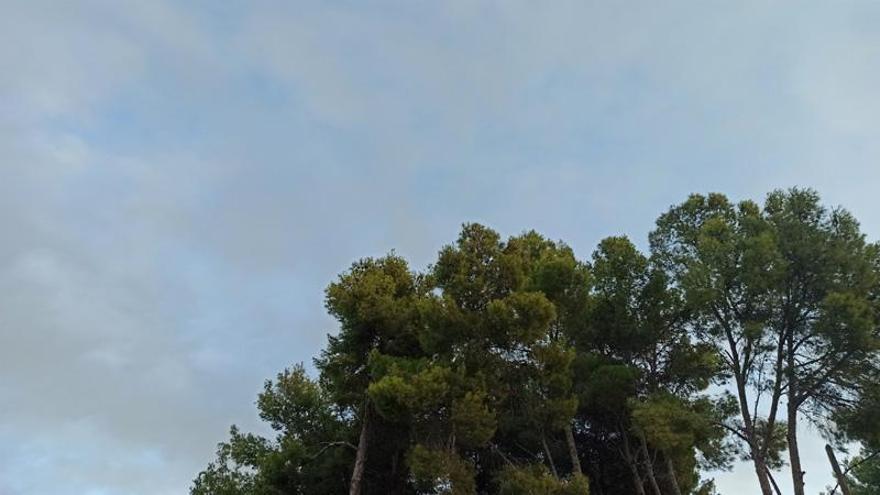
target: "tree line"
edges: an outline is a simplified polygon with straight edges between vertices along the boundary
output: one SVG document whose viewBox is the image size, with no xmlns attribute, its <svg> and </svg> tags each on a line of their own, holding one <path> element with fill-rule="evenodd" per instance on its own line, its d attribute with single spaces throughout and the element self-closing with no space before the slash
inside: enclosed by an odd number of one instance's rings
<svg viewBox="0 0 880 495">
<path fill-rule="evenodd" d="M 569 246 L 531 231 L 503 240 L 496 231 L 478 224 L 465 224 L 455 242 L 442 248 L 434 264 L 419 273 L 397 254 L 357 261 L 326 289 L 326 309 L 340 324 L 315 362 L 318 378 L 311 378 L 300 364 L 267 381 L 257 401 L 260 416 L 276 433 L 268 438 L 231 428 L 230 438 L 218 445 L 217 456 L 193 481 L 192 495 L 293 494 L 598 494 L 676 495 L 716 493 L 704 471 L 727 468 L 736 460 L 746 460 L 753 466 L 757 493 L 779 495 L 782 476 L 798 495 L 806 493 L 798 438 L 808 422 L 824 434 L 835 448 L 856 440 L 863 448 L 841 480 L 846 491 L 862 495 L 880 493 L 880 337 L 880 245 L 868 242 L 855 218 L 843 208 L 827 208 L 813 190 L 793 189 L 770 192 L 762 204 L 752 201 L 732 202 L 722 194 L 694 195 L 660 215 L 645 254 L 625 237 L 604 238 L 588 260 L 579 260 Z"/>
</svg>

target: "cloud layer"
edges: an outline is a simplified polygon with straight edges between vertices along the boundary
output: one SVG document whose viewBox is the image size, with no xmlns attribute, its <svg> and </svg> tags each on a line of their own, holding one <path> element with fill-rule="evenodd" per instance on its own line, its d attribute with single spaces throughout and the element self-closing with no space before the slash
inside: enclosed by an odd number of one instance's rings
<svg viewBox="0 0 880 495">
<path fill-rule="evenodd" d="M 12 494 L 182 494 L 232 422 L 256 428 L 253 400 L 262 380 L 292 362 L 309 361 L 335 326 L 322 311 L 322 288 L 352 260 L 394 249 L 424 267 L 464 221 L 483 221 L 509 235 L 530 227 L 571 243 L 584 258 L 602 236 L 625 233 L 641 243 L 659 212 L 691 191 L 721 190 L 735 197 L 760 197 L 772 187 L 816 186 L 830 204 L 844 204 L 856 214 L 873 240 L 880 232 L 875 190 L 880 180 L 880 30 L 880 6 L 871 2 L 766 4 L 761 2 L 619 3 L 558 2 L 540 7 L 528 2 L 294 2 L 56 2 L 0 0 L 0 455 L 0 492 Z M 754 485 L 747 465 L 718 477 L 723 493 Z M 820 449 L 808 467 L 808 489 L 818 492 L 829 479 Z"/>
</svg>

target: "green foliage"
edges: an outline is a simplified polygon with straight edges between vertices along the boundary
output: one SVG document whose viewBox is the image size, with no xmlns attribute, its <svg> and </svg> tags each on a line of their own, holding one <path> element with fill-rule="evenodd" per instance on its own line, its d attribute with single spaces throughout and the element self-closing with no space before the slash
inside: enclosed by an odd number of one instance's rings
<svg viewBox="0 0 880 495">
<path fill-rule="evenodd" d="M 379 412 L 384 416 L 390 419 L 400 419 L 420 411 L 428 411 L 438 409 L 448 401 L 450 385 L 450 370 L 441 366 L 423 364 L 420 368 L 407 370 L 395 364 L 391 368 L 380 374 L 376 373 L 377 379 L 368 386 L 368 393 Z"/>
<path fill-rule="evenodd" d="M 880 455 L 863 451 L 860 455 L 855 457 L 848 463 L 852 468 L 849 478 L 850 486 L 852 495 L 880 495 Z"/>
<path fill-rule="evenodd" d="M 457 443 L 462 447 L 467 448 L 484 446 L 492 437 L 496 428 L 496 418 L 486 405 L 486 393 L 469 391 L 464 396 L 453 401 L 451 415 L 451 421 Z"/>
<path fill-rule="evenodd" d="M 701 414 L 703 411 L 669 394 L 659 394 L 642 401 L 635 403 L 632 414 L 635 426 L 642 430 L 650 443 L 666 452 L 678 452 L 688 450 L 700 440 L 712 437 L 715 432 L 712 417 Z"/>
<path fill-rule="evenodd" d="M 507 466 L 500 472 L 497 479 L 499 495 L 589 495 L 589 484 L 586 478 L 579 474 L 567 479 L 559 479 L 549 473 L 545 466 L 533 464 L 521 467 Z"/>
<path fill-rule="evenodd" d="M 529 345 L 540 339 L 545 333 L 550 323 L 555 317 L 555 311 L 554 307 L 543 294 L 534 292 L 515 292 L 502 299 L 496 299 L 489 302 L 486 308 L 486 336 L 491 343 L 503 348 L 510 348 L 520 345 Z"/>
<path fill-rule="evenodd" d="M 260 414 L 279 434 L 274 441 L 251 434 L 242 434 L 235 426 L 231 427 L 229 440 L 218 445 L 217 458 L 193 481 L 192 495 L 243 495 L 324 494 L 339 493 L 345 486 L 343 479 L 353 456 L 343 442 L 329 443 L 328 439 L 344 438 L 347 433 L 346 425 L 335 415 L 331 404 L 327 401 L 325 393 L 318 384 L 307 377 L 302 366 L 298 365 L 279 374 L 276 381 L 267 381 L 257 402 Z"/>
<path fill-rule="evenodd" d="M 533 392 L 538 403 L 531 413 L 539 425 L 553 431 L 559 431 L 571 422 L 576 413 L 579 401 L 573 391 L 573 373 L 572 366 L 575 356 L 574 350 L 560 343 L 539 344 L 533 347 L 532 352 L 535 375 L 533 379 Z"/>
<path fill-rule="evenodd" d="M 262 461 L 271 449 L 269 443 L 264 439 L 251 435 L 242 435 L 234 425 L 230 430 L 230 441 L 219 444 L 217 451 L 217 459 L 210 464 L 195 480 L 191 491 L 192 495 L 258 495 L 266 492 L 260 479 L 258 469 Z"/>
<path fill-rule="evenodd" d="M 483 226 L 476 224 L 465 224 L 456 245 L 443 247 L 433 270 L 436 285 L 460 307 L 466 311 L 478 311 L 484 309 L 490 301 L 504 298 L 514 290 L 522 286 L 524 278 L 518 257 L 503 252 L 503 246 L 497 233 Z"/>
<path fill-rule="evenodd" d="M 412 448 L 407 459 L 414 480 L 417 493 L 421 494 L 444 495 L 473 495 L 477 493 L 474 479 L 475 473 L 474 466 L 454 453 L 440 449 L 430 449 L 418 444 Z"/>
<path fill-rule="evenodd" d="M 328 336 L 328 345 L 316 363 L 321 372 L 322 384 L 333 394 L 335 402 L 344 407 L 358 408 L 361 403 L 370 380 L 368 360 L 374 350 L 387 355 L 407 356 L 420 354 L 417 333 L 419 318 L 419 300 L 424 290 L 419 278 L 410 271 L 405 260 L 393 254 L 379 259 L 363 259 L 353 264 L 349 271 L 340 276 L 337 282 L 330 284 L 326 291 L 326 306 L 329 313 L 340 322 L 340 333 L 335 336 Z"/>
<path fill-rule="evenodd" d="M 328 429 L 338 427 L 333 412 L 333 404 L 319 385 L 308 377 L 303 366 L 299 364 L 290 369 L 286 369 L 278 374 L 274 382 L 269 380 L 265 382 L 263 392 L 259 394 L 257 404 L 261 419 L 269 423 L 273 429 L 293 438 L 298 438 L 313 441 L 320 441 Z"/>
<path fill-rule="evenodd" d="M 580 397 L 583 407 L 596 414 L 604 413 L 612 416 L 627 415 L 629 399 L 636 395 L 638 371 L 630 366 L 619 364 L 607 364 L 597 363 L 594 367 L 586 363 L 588 379 L 584 383 Z"/>
<path fill-rule="evenodd" d="M 848 408 L 840 408 L 836 411 L 835 420 L 848 439 L 862 442 L 868 448 L 874 450 L 880 450 L 880 418 L 880 380 L 880 374 L 863 382 L 860 400 Z"/>
<path fill-rule="evenodd" d="M 686 487 L 698 481 L 698 474 L 694 470 L 699 465 L 706 469 L 719 469 L 728 467 L 732 454 L 731 446 L 726 442 L 726 431 L 720 426 L 726 417 L 723 407 L 717 403 L 704 398 L 689 401 L 666 393 L 660 393 L 634 404 L 632 414 L 634 427 L 645 436 L 649 444 L 674 460 L 677 470 L 677 477 L 681 483 L 686 483 Z"/>
</svg>

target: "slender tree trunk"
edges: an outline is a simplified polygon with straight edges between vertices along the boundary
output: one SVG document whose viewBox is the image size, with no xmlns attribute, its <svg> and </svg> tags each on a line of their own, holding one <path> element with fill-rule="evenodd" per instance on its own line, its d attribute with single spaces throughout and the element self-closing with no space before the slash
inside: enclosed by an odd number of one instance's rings
<svg viewBox="0 0 880 495">
<path fill-rule="evenodd" d="M 571 424 L 569 421 L 565 428 L 566 441 L 571 459 L 572 467 L 572 472 L 575 474 L 583 474 L 582 468 L 580 462 Z"/>
<path fill-rule="evenodd" d="M 781 491 L 772 474 L 768 466 L 767 468 L 767 474 L 769 479 L 776 494 L 777 495 L 782 495 Z"/>
<path fill-rule="evenodd" d="M 679 485 L 677 481 L 677 477 L 675 471 L 675 467 L 671 457 L 664 453 L 664 457 L 666 462 L 666 466 L 669 479 L 670 486 L 672 490 L 673 495 L 682 495 Z"/>
<path fill-rule="evenodd" d="M 842 471 L 831 446 L 826 443 L 825 449 L 834 472 L 843 495 L 849 495 L 851 494 L 846 476 Z"/>
<path fill-rule="evenodd" d="M 728 349 L 731 354 L 731 365 L 737 391 L 737 397 L 745 430 L 745 434 L 762 495 L 773 495 L 772 488 L 768 478 L 766 465 L 760 444 L 757 440 L 757 434 L 752 416 L 749 407 L 749 403 L 746 390 L 746 378 L 740 365 L 740 358 L 736 342 L 722 317 L 718 315 L 719 320 L 725 327 L 725 331 L 728 342 Z"/>
<path fill-rule="evenodd" d="M 793 491 L 794 495 L 805 495 L 804 480 L 804 472 L 802 468 L 798 445 L 797 430 L 798 416 L 797 418 L 799 392 L 797 378 L 795 371 L 793 341 L 789 339 L 787 360 L 788 362 L 788 384 L 787 425 L 787 435 L 789 458 L 793 484 Z"/>
<path fill-rule="evenodd" d="M 745 388 L 745 382 L 741 374 L 737 372 L 735 378 L 738 394 L 739 402 L 749 448 L 762 495 L 773 495 L 772 488 L 767 475 L 767 467 L 762 454 L 760 445 L 757 441 L 757 436 L 749 409 Z"/>
<path fill-rule="evenodd" d="M 798 445 L 797 432 L 797 409 L 796 405 L 789 405 L 788 410 L 788 415 L 787 434 L 789 457 L 793 483 L 793 491 L 794 495 L 804 495 L 805 491 L 804 484 L 804 472 L 802 468 Z"/>
<path fill-rule="evenodd" d="M 625 461 L 631 473 L 634 486 L 637 495 L 646 495 L 646 494 L 641 476 L 637 467 L 637 461 L 633 455 L 629 443 L 628 436 L 622 431 L 622 453 Z"/>
<path fill-rule="evenodd" d="M 655 494 L 656 495 L 662 495 L 662 493 L 656 479 L 653 463 L 651 459 L 646 440 L 643 434 L 639 431 L 638 436 L 640 443 L 640 449 L 642 456 L 644 459 L 645 472 L 651 487 Z"/>
<path fill-rule="evenodd" d="M 771 397 L 770 410 L 767 419 L 767 429 L 762 439 L 761 450 L 762 459 L 766 459 L 769 451 L 774 430 L 776 426 L 776 422 L 780 400 L 782 395 L 782 387 L 784 375 L 785 356 L 786 342 L 788 338 L 787 331 L 778 336 L 776 355 L 776 361 L 774 365 L 774 384 Z M 768 470 L 768 475 L 775 486 L 775 484 Z"/>
<path fill-rule="evenodd" d="M 553 475 L 553 476 L 558 479 L 559 475 L 553 459 L 553 458 L 546 440 L 546 436 L 542 433 L 541 437 L 542 443 L 543 448 Z"/>
<path fill-rule="evenodd" d="M 356 457 L 350 484 L 349 495 L 361 495 L 362 483 L 368 446 L 368 433 L 370 425 L 370 413 L 371 407 L 369 403 L 365 403 L 363 416 Z"/>
</svg>

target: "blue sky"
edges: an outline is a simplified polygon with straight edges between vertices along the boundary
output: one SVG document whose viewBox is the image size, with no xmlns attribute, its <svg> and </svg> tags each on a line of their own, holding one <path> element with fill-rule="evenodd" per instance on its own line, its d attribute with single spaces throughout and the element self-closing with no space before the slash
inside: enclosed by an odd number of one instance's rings
<svg viewBox="0 0 880 495">
<path fill-rule="evenodd" d="M 335 326 L 323 312 L 322 288 L 355 259 L 395 250 L 423 268 L 466 221 L 482 221 L 508 236 L 532 228 L 569 243 L 585 259 L 603 236 L 626 234 L 642 245 L 657 215 L 692 192 L 722 191 L 734 198 L 760 198 L 773 187 L 816 187 L 830 205 L 842 204 L 854 212 L 871 240 L 880 237 L 877 191 L 880 177 L 880 6 L 875 1 L 723 2 L 345 2 L 0 1 L 0 445 L 0 492 L 7 494 L 183 494 L 231 423 L 258 428 L 253 400 L 263 380 L 289 364 L 311 360 Z M 816 494 L 829 481 L 821 440 L 805 430 L 808 490 Z M 717 476 L 721 493 L 750 493 L 756 485 L 748 465 Z"/>
</svg>

